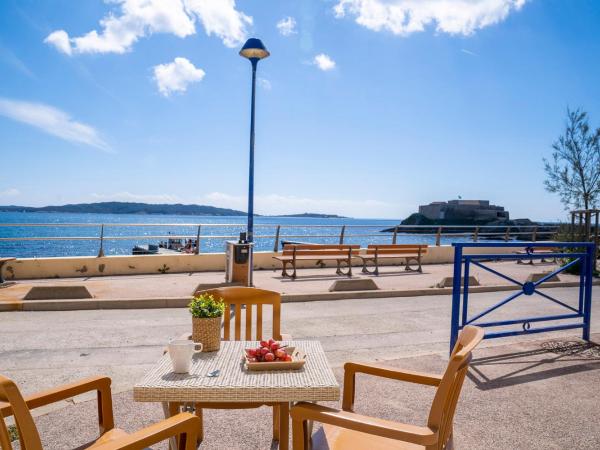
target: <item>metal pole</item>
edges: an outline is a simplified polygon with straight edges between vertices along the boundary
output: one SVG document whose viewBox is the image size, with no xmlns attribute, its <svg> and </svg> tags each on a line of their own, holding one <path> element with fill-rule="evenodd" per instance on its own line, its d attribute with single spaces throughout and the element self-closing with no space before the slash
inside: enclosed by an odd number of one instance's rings
<svg viewBox="0 0 600 450">
<path fill-rule="evenodd" d="M 344 241 L 345 231 L 346 226 L 344 224 L 341 229 L 339 241 L 339 245 L 343 245 Z"/>
<path fill-rule="evenodd" d="M 103 242 L 104 228 L 104 224 L 101 225 L 100 236 L 100 246 L 99 250 L 98 257 L 103 257 L 105 256 L 103 248 Z"/>
<path fill-rule="evenodd" d="M 438 246 L 440 246 L 441 242 L 441 239 L 442 227 L 440 226 L 437 231 L 436 237 L 436 241 L 435 245 Z"/>
<path fill-rule="evenodd" d="M 395 226 L 392 240 L 392 244 L 396 246 L 397 240 L 398 227 L 396 227 Z"/>
<path fill-rule="evenodd" d="M 278 252 L 279 241 L 280 237 L 280 233 L 281 225 L 278 225 L 276 231 L 275 239 L 274 244 L 273 252 Z"/>
<path fill-rule="evenodd" d="M 201 229 L 201 225 L 199 224 L 197 229 L 197 233 L 196 248 L 195 253 L 196 255 L 199 254 L 200 250 L 200 239 Z"/>
<path fill-rule="evenodd" d="M 582 338 L 588 342 L 590 339 L 591 312 L 592 290 L 593 261 L 595 259 L 596 251 L 595 246 L 588 244 L 585 267 L 586 272 L 584 303 L 584 325 Z M 580 265 L 580 270 L 585 269 Z"/>
<path fill-rule="evenodd" d="M 252 83 L 251 106 L 250 146 L 249 161 L 249 178 L 248 201 L 248 213 L 247 236 L 248 242 L 253 242 L 254 195 L 254 151 L 255 129 L 255 101 L 256 79 L 256 71 L 258 59 L 254 58 L 251 58 L 252 72 Z"/>
<path fill-rule="evenodd" d="M 456 343 L 459 331 L 459 316 L 461 288 L 462 262 L 462 244 L 453 244 L 454 252 L 454 261 L 453 282 L 452 301 L 451 322 L 450 353 L 451 353 Z"/>
</svg>

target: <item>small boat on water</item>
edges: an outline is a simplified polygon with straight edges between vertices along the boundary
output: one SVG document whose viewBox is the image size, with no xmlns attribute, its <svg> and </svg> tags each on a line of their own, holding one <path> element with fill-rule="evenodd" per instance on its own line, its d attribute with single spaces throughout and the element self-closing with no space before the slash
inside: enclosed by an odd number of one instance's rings
<svg viewBox="0 0 600 450">
<path fill-rule="evenodd" d="M 134 246 L 132 250 L 132 255 L 150 255 L 163 254 L 186 253 L 196 253 L 197 245 L 197 240 L 187 239 L 184 243 L 184 239 L 180 238 L 170 238 L 166 241 L 162 241 L 158 244 L 138 245 Z"/>
</svg>

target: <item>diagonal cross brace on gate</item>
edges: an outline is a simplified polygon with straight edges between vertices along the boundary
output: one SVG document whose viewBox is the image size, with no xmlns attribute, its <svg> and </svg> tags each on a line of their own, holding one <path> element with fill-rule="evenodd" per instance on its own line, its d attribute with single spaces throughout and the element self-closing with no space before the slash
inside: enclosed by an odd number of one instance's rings
<svg viewBox="0 0 600 450">
<path fill-rule="evenodd" d="M 454 243 L 454 263 L 451 326 L 450 351 L 454 348 L 460 330 L 467 325 L 475 325 L 486 328 L 521 324 L 521 329 L 486 332 L 484 338 L 486 339 L 579 328 L 583 329 L 582 338 L 589 341 L 590 333 L 593 265 L 595 256 L 595 244 L 586 242 L 564 242 L 548 243 L 524 242 L 522 243 Z M 496 304 L 473 316 L 469 316 L 469 275 L 471 264 L 514 284 L 518 290 Z M 571 261 L 535 282 L 521 282 L 484 264 L 484 261 L 499 260 L 543 259 L 546 258 L 569 258 Z M 535 294 L 566 309 L 569 313 L 532 317 L 527 317 L 496 321 L 480 321 L 486 316 L 523 295 L 528 296 Z M 579 292 L 578 306 L 576 308 L 539 290 L 542 284 L 577 263 L 580 263 Z M 532 323 L 551 322 L 562 320 L 573 320 L 569 322 L 556 325 L 548 324 L 535 328 L 530 327 Z M 472 248 L 500 249 L 495 253 L 472 253 L 467 250 Z M 535 253 L 535 247 L 552 248 L 552 252 Z M 508 248 L 515 248 L 514 253 L 499 253 Z M 525 253 L 516 251 L 525 248 Z"/>
</svg>

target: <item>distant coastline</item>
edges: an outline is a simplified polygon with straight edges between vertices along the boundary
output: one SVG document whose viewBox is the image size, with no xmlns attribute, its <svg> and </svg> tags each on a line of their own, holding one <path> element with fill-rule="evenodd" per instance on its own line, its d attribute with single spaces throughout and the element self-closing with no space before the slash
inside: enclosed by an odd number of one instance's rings
<svg viewBox="0 0 600 450">
<path fill-rule="evenodd" d="M 100 202 L 96 203 L 88 203 L 57 205 L 38 207 L 12 205 L 0 206 L 0 212 L 21 212 L 68 213 L 123 214 L 156 215 L 183 215 L 206 216 L 247 216 L 246 212 L 238 210 L 205 205 L 183 204 L 154 204 L 127 202 Z M 284 215 L 268 216 L 272 217 L 320 218 L 342 219 L 347 217 L 331 214 L 309 213 L 305 213 Z"/>
</svg>

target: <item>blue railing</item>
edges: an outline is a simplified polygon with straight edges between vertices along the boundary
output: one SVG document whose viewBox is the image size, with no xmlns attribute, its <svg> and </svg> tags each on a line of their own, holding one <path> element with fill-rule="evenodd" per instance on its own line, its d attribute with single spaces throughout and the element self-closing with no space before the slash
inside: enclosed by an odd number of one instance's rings
<svg viewBox="0 0 600 450">
<path fill-rule="evenodd" d="M 593 270 L 596 252 L 595 244 L 587 242 L 566 242 L 540 243 L 530 242 L 526 243 L 454 243 L 454 259 L 450 351 L 452 351 L 460 331 L 465 325 L 474 325 L 486 328 L 485 339 L 571 329 L 582 328 L 584 340 L 589 340 L 590 329 Z M 517 290 L 506 298 L 477 314 L 469 317 L 469 279 L 471 264 L 514 284 Z M 492 260 L 541 260 L 549 258 L 568 258 L 570 262 L 547 274 L 537 281 L 529 281 L 521 282 L 486 265 L 482 262 Z M 523 295 L 530 296 L 535 294 L 569 311 L 568 313 L 483 322 L 481 319 Z M 542 284 L 577 264 L 580 264 L 578 305 L 574 307 L 539 290 Z M 525 249 L 525 252 L 509 254 L 505 253 L 466 254 L 465 249 L 480 247 Z M 521 324 L 521 329 L 514 329 L 488 332 L 488 328 L 503 327 Z M 549 324 L 532 329 L 532 323 L 566 321 L 570 322 L 558 324 Z M 543 252 L 535 252 L 535 248 L 544 248 Z"/>
</svg>

